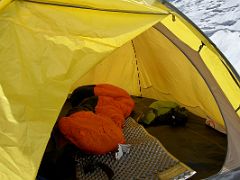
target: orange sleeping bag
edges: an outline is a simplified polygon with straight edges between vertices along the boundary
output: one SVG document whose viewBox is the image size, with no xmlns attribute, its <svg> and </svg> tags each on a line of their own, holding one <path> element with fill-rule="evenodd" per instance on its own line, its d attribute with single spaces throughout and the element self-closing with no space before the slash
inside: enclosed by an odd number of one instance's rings
<svg viewBox="0 0 240 180">
<path fill-rule="evenodd" d="M 118 87 L 107 84 L 101 84 L 97 85 L 84 86 L 80 87 L 75 90 L 70 98 L 72 102 L 73 108 L 78 109 L 77 111 L 72 111 L 74 112 L 67 117 L 61 118 L 58 123 L 58 126 L 63 135 L 70 141 L 83 151 L 87 153 L 99 154 L 103 154 L 116 150 L 118 144 L 125 143 L 125 139 L 122 130 L 125 118 L 129 116 L 134 106 L 134 102 L 126 91 Z"/>
</svg>

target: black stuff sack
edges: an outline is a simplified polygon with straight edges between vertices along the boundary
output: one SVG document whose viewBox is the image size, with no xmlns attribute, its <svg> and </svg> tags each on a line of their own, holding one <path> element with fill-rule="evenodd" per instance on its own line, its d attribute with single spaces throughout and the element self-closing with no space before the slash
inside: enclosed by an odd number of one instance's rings
<svg viewBox="0 0 240 180">
<path fill-rule="evenodd" d="M 175 127 L 179 126 L 183 126 L 187 123 L 188 117 L 188 112 L 184 107 L 180 107 L 179 105 L 174 102 L 168 101 L 155 101 L 157 102 L 153 102 L 149 107 L 150 108 L 149 110 L 144 116 L 140 122 L 146 125 L 169 125 Z"/>
</svg>

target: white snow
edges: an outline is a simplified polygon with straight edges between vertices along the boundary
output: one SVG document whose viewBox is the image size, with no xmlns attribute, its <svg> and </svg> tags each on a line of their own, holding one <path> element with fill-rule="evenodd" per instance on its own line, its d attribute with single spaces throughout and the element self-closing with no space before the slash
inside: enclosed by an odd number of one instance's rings
<svg viewBox="0 0 240 180">
<path fill-rule="evenodd" d="M 208 36 L 224 54 L 240 76 L 240 0 L 168 0 L 188 17 Z"/>
<path fill-rule="evenodd" d="M 239 35 L 240 33 L 236 32 L 231 32 L 227 30 L 221 30 L 215 33 L 211 36 L 211 40 L 217 44 L 220 49 L 224 52 L 227 57 L 231 57 L 231 62 L 235 67 L 236 70 L 237 70 L 236 66 L 237 68 L 238 66 L 238 70 L 239 70 L 240 64 L 240 59 L 239 61 L 240 55 L 240 40 Z M 225 42 L 226 38 L 220 38 L 222 37 L 227 37 L 227 42 Z M 240 71 L 237 72 L 239 73 L 240 72 Z M 237 41 L 235 40 L 238 39 Z"/>
</svg>

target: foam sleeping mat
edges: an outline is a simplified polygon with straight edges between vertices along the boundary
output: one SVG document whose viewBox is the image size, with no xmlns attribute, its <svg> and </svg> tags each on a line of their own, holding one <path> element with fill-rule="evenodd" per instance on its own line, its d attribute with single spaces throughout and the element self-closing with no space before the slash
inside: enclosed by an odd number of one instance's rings
<svg viewBox="0 0 240 180">
<path fill-rule="evenodd" d="M 75 157 L 76 165 L 76 179 L 110 179 L 109 175 L 102 168 L 98 167 L 90 172 L 85 172 L 85 167 L 91 162 L 100 163 L 105 165 L 112 170 L 112 174 L 111 179 L 187 179 L 194 175 L 196 172 L 181 162 L 170 154 L 156 138 L 152 136 L 145 130 L 143 126 L 137 123 L 133 118 L 129 117 L 125 122 L 125 125 L 123 131 L 126 139 L 126 143 L 130 145 L 130 149 L 129 153 L 125 153 L 118 161 L 115 157 L 115 153 L 109 153 L 105 155 L 88 155 L 78 152 Z"/>
</svg>

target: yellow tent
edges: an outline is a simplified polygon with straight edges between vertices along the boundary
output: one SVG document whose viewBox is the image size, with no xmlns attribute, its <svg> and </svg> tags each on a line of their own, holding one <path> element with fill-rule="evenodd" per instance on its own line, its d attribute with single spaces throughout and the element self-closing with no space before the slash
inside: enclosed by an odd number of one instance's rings
<svg viewBox="0 0 240 180">
<path fill-rule="evenodd" d="M 0 143 L 0 179 L 34 179 L 36 174 L 53 126 L 64 102 L 71 91 L 79 85 L 107 82 L 117 85 L 125 89 L 131 94 L 162 100 L 174 100 L 199 116 L 212 119 L 220 126 L 224 126 L 224 121 L 228 134 L 228 151 L 222 171 L 227 171 L 240 166 L 240 117 L 239 105 L 240 101 L 240 88 L 239 77 L 231 67 L 226 59 L 204 35 L 188 20 L 171 6 L 154 0 L 81 0 L 21 0 L 0 0 Z"/>
</svg>

